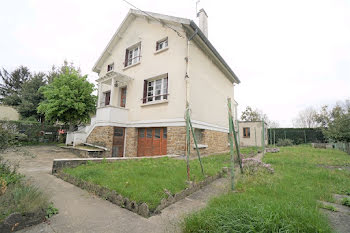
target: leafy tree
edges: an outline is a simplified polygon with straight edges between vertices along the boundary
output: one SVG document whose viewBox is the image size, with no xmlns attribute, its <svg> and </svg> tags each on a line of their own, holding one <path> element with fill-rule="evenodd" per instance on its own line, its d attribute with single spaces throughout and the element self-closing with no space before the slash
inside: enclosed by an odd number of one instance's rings
<svg viewBox="0 0 350 233">
<path fill-rule="evenodd" d="M 74 63 L 68 63 L 68 62 L 66 59 L 61 67 L 57 67 L 53 65 L 51 69 L 51 71 L 49 71 L 47 75 L 47 79 L 49 84 L 53 82 L 53 80 L 59 76 L 61 74 L 68 72 L 68 73 L 81 72 L 80 68 L 75 68 L 73 64 Z"/>
<path fill-rule="evenodd" d="M 87 81 L 87 75 L 83 76 L 80 73 L 79 69 L 70 69 L 66 68 L 48 85 L 40 88 L 44 96 L 45 100 L 39 104 L 38 112 L 44 114 L 46 120 L 53 122 L 57 120 L 70 125 L 70 130 L 73 130 L 74 125 L 89 121 L 91 113 L 95 113 L 97 97 L 91 94 L 94 90 L 94 85 Z"/>
<path fill-rule="evenodd" d="M 329 138 L 335 141 L 341 141 L 350 142 L 350 100 L 346 100 L 344 103 L 337 103 L 335 107 L 329 112 L 329 121 L 328 126 L 324 131 L 325 135 Z"/>
<path fill-rule="evenodd" d="M 35 73 L 29 80 L 22 84 L 22 88 L 19 94 L 21 101 L 17 108 L 23 119 L 24 118 L 33 118 L 36 120 L 40 120 L 43 116 L 44 115 L 37 112 L 37 108 L 39 105 L 44 99 L 43 92 L 42 94 L 40 90 L 39 92 L 39 88 L 46 85 L 46 78 L 44 73 Z"/>
<path fill-rule="evenodd" d="M 0 100 L 2 104 L 4 104 L 12 106 L 17 106 L 21 103 L 20 94 L 19 94 L 21 90 L 23 83 L 25 83 L 30 77 L 30 72 L 28 68 L 23 66 L 20 66 L 20 67 L 16 69 L 10 73 L 6 70 L 3 68 L 0 72 L 0 78 L 2 79 L 2 83 L 0 83 Z"/>
<path fill-rule="evenodd" d="M 250 106 L 247 106 L 245 110 L 242 112 L 241 116 L 241 120 L 246 121 L 261 121 L 263 117 L 263 115 L 260 110 L 255 109 L 254 111 Z"/>
</svg>

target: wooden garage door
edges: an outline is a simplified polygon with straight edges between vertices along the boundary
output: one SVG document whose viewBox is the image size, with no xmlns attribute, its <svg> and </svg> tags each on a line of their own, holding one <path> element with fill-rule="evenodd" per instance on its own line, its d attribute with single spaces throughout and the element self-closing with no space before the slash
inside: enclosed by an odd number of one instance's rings
<svg viewBox="0 0 350 233">
<path fill-rule="evenodd" d="M 166 155 L 167 153 L 167 128 L 140 128 L 138 134 L 138 156 L 149 156 L 162 155 Z"/>
</svg>

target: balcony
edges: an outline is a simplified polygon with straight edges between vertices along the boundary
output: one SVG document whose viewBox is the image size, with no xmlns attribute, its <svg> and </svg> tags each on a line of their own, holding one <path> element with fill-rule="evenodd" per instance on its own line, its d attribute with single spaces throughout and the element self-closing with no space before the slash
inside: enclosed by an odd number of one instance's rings
<svg viewBox="0 0 350 233">
<path fill-rule="evenodd" d="M 106 107 L 101 107 L 97 108 L 96 115 L 96 123 L 126 123 L 128 120 L 128 109 L 122 108 L 123 107 L 108 106 L 104 106 Z"/>
</svg>

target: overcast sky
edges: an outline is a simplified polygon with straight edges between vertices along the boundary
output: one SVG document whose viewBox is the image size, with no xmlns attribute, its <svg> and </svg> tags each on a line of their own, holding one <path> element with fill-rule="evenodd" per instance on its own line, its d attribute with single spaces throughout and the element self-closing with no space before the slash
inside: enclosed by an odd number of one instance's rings
<svg viewBox="0 0 350 233">
<path fill-rule="evenodd" d="M 319 107 L 324 104 L 332 104 L 339 100 L 350 98 L 350 0 L 240 0 L 201 0 L 198 7 L 205 9 L 208 15 L 209 39 L 240 79 L 241 83 L 235 87 L 235 98 L 239 105 L 239 111 L 244 110 L 247 105 L 260 109 L 272 119 L 278 121 L 281 126 L 292 126 L 292 119 L 296 117 L 299 111 L 309 106 Z M 10 71 L 22 64 L 34 71 L 48 71 L 53 64 L 59 65 L 66 59 L 81 67 L 83 73 L 89 75 L 89 80 L 94 81 L 98 75 L 90 70 L 131 7 L 121 0 L 100 0 L 96 1 L 72 0 L 26 0 L 6 1 L 2 0 L 0 19 L 0 66 Z M 129 0 L 135 5 L 143 10 L 187 18 L 197 21 L 195 17 L 196 0 Z"/>
</svg>

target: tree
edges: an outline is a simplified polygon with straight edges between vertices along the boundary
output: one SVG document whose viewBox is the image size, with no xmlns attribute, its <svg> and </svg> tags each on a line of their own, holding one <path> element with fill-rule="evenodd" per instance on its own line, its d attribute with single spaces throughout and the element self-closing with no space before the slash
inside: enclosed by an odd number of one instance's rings
<svg viewBox="0 0 350 233">
<path fill-rule="evenodd" d="M 52 70 L 48 72 L 47 76 L 47 80 L 49 84 L 53 82 L 53 80 L 59 76 L 61 74 L 68 72 L 68 73 L 81 72 L 80 68 L 75 68 L 72 62 L 70 64 L 66 59 L 61 67 L 57 67 L 53 65 L 51 69 Z"/>
<path fill-rule="evenodd" d="M 8 71 L 3 68 L 0 72 L 0 76 L 2 80 L 2 83 L 0 83 L 0 100 L 2 104 L 4 104 L 12 106 L 17 106 L 21 103 L 21 99 L 20 98 L 19 93 L 21 90 L 23 83 L 25 83 L 30 77 L 30 72 L 28 68 L 23 66 L 21 66 L 16 69 L 10 73 Z"/>
<path fill-rule="evenodd" d="M 83 76 L 80 73 L 79 69 L 70 70 L 67 68 L 62 72 L 48 85 L 40 88 L 44 96 L 44 101 L 39 104 L 38 112 L 44 114 L 46 120 L 53 122 L 57 120 L 64 123 L 69 124 L 70 130 L 72 131 L 75 125 L 89 121 L 91 113 L 95 113 L 97 97 L 91 94 L 94 90 L 94 85 L 87 81 L 87 75 Z"/>
<path fill-rule="evenodd" d="M 318 125 L 323 128 L 328 127 L 328 125 L 331 119 L 331 114 L 329 110 L 327 105 L 325 105 L 321 107 L 320 111 L 315 114 L 315 119 Z"/>
<path fill-rule="evenodd" d="M 19 94 L 21 101 L 17 108 L 23 119 L 24 118 L 33 118 L 36 120 L 41 120 L 39 119 L 43 117 L 43 114 L 38 114 L 37 109 L 39 105 L 44 99 L 43 92 L 39 91 L 40 87 L 45 86 L 46 84 L 46 78 L 44 73 L 35 73 L 29 80 L 22 84 L 22 86 L 21 90 Z"/>
<path fill-rule="evenodd" d="M 312 128 L 317 127 L 316 114 L 317 114 L 316 110 L 312 107 L 309 107 L 299 112 L 298 117 L 293 120 L 293 126 L 297 128 Z"/>
<path fill-rule="evenodd" d="M 329 116 L 330 116 L 328 126 L 324 131 L 325 135 L 329 138 L 335 141 L 341 141 L 350 142 L 350 100 L 347 100 L 343 103 L 337 103 L 335 107 L 330 111 Z"/>
<path fill-rule="evenodd" d="M 260 111 L 256 109 L 254 110 L 249 106 L 247 106 L 245 110 L 242 112 L 241 116 L 241 120 L 246 121 L 261 121 L 263 117 L 263 115 Z"/>
</svg>

